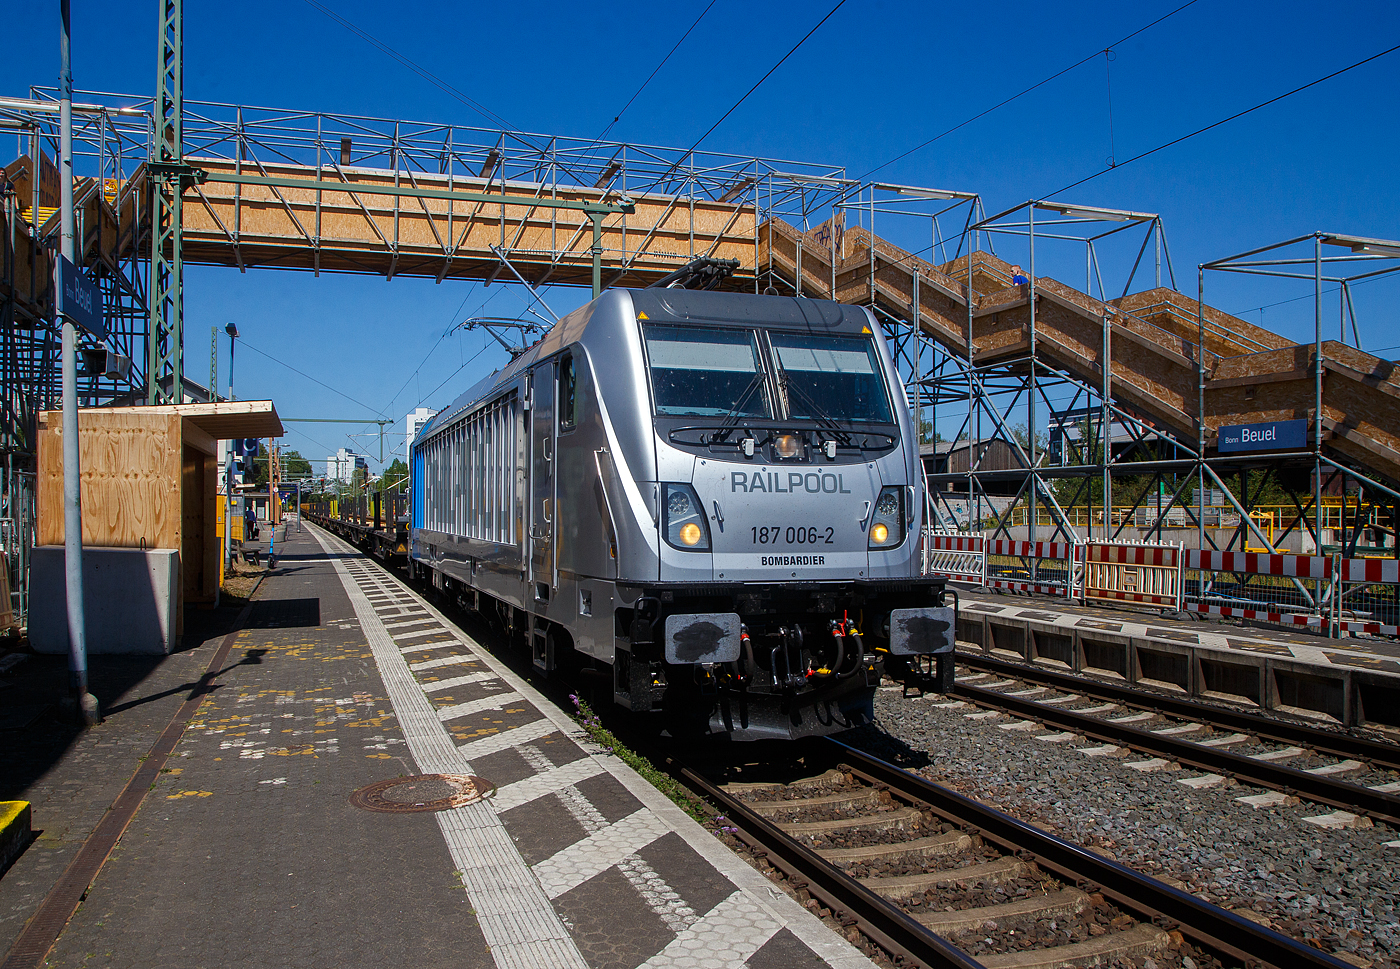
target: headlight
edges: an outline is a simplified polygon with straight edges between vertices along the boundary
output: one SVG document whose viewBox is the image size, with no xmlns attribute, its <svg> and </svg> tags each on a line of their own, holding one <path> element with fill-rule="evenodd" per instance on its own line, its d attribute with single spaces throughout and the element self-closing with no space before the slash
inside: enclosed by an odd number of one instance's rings
<svg viewBox="0 0 1400 969">
<path fill-rule="evenodd" d="M 887 487 L 882 490 L 876 501 L 871 518 L 868 543 L 870 548 L 893 548 L 901 544 L 904 538 L 903 489 L 898 487 Z"/>
<path fill-rule="evenodd" d="M 802 440 L 799 436 L 791 434 L 783 434 L 776 437 L 774 444 L 774 451 L 781 460 L 790 460 L 799 456 L 802 452 Z"/>
<path fill-rule="evenodd" d="M 664 533 L 668 544 L 683 550 L 709 551 L 710 543 L 707 523 L 702 504 L 690 484 L 663 484 L 663 506 L 665 511 L 663 525 Z"/>
</svg>

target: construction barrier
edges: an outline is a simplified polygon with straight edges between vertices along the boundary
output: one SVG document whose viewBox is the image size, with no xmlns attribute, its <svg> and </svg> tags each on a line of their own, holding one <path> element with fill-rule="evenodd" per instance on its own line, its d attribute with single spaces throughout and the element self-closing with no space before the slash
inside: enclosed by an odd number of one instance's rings
<svg viewBox="0 0 1400 969">
<path fill-rule="evenodd" d="M 1335 606 L 1333 617 L 1338 631 L 1394 636 L 1400 635 L 1400 574 L 1400 561 L 1392 558 L 1347 558 L 1335 557 Z"/>
<path fill-rule="evenodd" d="M 1320 627 L 1323 621 L 1317 605 L 1318 593 L 1327 594 L 1321 583 L 1331 581 L 1332 562 L 1329 556 L 1262 553 L 1190 549 L 1185 552 L 1183 610 L 1205 614 L 1248 619 L 1288 625 Z M 1301 580 L 1313 580 L 1311 593 Z"/>
<path fill-rule="evenodd" d="M 980 586 L 985 583 L 985 539 L 981 536 L 970 536 L 939 533 L 928 530 L 925 537 L 923 567 L 924 574 L 939 574 L 958 581 L 974 583 Z"/>
<path fill-rule="evenodd" d="M 985 544 L 986 587 L 1052 595 L 1073 599 L 1079 598 L 1078 583 L 1083 546 L 1072 542 L 1033 542 L 1010 540 L 992 540 Z"/>
<path fill-rule="evenodd" d="M 1143 603 L 1181 608 L 1181 582 L 1182 548 L 1176 545 L 1148 545 L 1128 543 L 1089 542 L 1084 544 L 1084 571 L 1083 598 L 1085 602 L 1098 601 Z"/>
<path fill-rule="evenodd" d="M 923 559 L 924 572 L 993 589 L 1044 594 L 1091 603 L 1131 603 L 1160 606 L 1209 615 L 1305 627 L 1326 632 L 1400 636 L 1400 560 L 1392 558 L 1344 558 L 1340 556 L 1186 549 L 1179 545 L 1120 542 L 1033 542 L 927 531 Z"/>
</svg>

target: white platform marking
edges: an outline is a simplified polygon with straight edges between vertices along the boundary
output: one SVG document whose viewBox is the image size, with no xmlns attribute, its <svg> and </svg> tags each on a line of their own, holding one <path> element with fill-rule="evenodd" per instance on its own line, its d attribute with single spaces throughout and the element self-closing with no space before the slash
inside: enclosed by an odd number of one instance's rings
<svg viewBox="0 0 1400 969">
<path fill-rule="evenodd" d="M 509 703 L 526 702 L 519 693 L 512 690 L 507 690 L 495 695 L 444 707 L 439 710 L 440 719 L 444 722 L 484 711 L 504 708 Z"/>
<path fill-rule="evenodd" d="M 556 898 L 625 859 L 667 833 L 669 829 L 649 812 L 643 809 L 590 835 L 532 867 L 547 895 Z"/>
<path fill-rule="evenodd" d="M 735 892 L 714 908 L 708 915 L 680 934 L 660 952 L 643 964 L 644 969 L 688 969 L 708 965 L 718 952 L 726 955 L 721 965 L 740 966 L 770 939 L 779 927 L 762 910 L 753 908 L 742 892 Z"/>
<path fill-rule="evenodd" d="M 482 671 L 474 673 L 450 678 L 443 680 L 423 683 L 421 687 L 425 693 L 436 692 L 484 681 L 497 679 L 494 673 L 487 671 Z"/>
<path fill-rule="evenodd" d="M 469 653 L 432 659 L 409 664 L 408 668 L 415 672 L 447 666 L 455 665 L 474 660 L 476 657 Z"/>
</svg>

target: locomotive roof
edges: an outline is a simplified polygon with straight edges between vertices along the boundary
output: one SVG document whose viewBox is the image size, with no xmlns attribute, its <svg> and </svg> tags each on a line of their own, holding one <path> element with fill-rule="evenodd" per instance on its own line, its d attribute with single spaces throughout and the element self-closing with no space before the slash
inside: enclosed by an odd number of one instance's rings
<svg viewBox="0 0 1400 969">
<path fill-rule="evenodd" d="M 559 320 L 544 336 L 502 369 L 491 374 L 470 387 L 420 429 L 418 439 L 422 441 L 509 382 L 522 370 L 578 341 L 593 314 L 612 306 L 626 315 L 651 322 L 707 325 L 724 324 L 827 333 L 869 334 L 869 318 L 864 309 L 826 300 L 721 292 L 658 288 L 630 290 L 612 289 Z"/>
</svg>

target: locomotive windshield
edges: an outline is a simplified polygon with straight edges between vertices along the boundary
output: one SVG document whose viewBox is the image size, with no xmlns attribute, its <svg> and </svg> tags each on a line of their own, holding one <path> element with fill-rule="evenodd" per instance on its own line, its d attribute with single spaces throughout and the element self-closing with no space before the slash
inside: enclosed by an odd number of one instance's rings
<svg viewBox="0 0 1400 969">
<path fill-rule="evenodd" d="M 843 422 L 892 422 L 890 409 L 873 343 L 869 339 L 791 334 L 773 331 L 770 336 L 779 367 L 780 385 L 783 389 L 789 418 L 828 419 Z"/>
<path fill-rule="evenodd" d="M 647 326 L 645 335 L 658 414 L 673 416 L 722 416 L 773 417 L 772 410 L 764 386 L 764 375 L 756 333 L 749 330 L 702 329 L 689 327 Z"/>
</svg>

